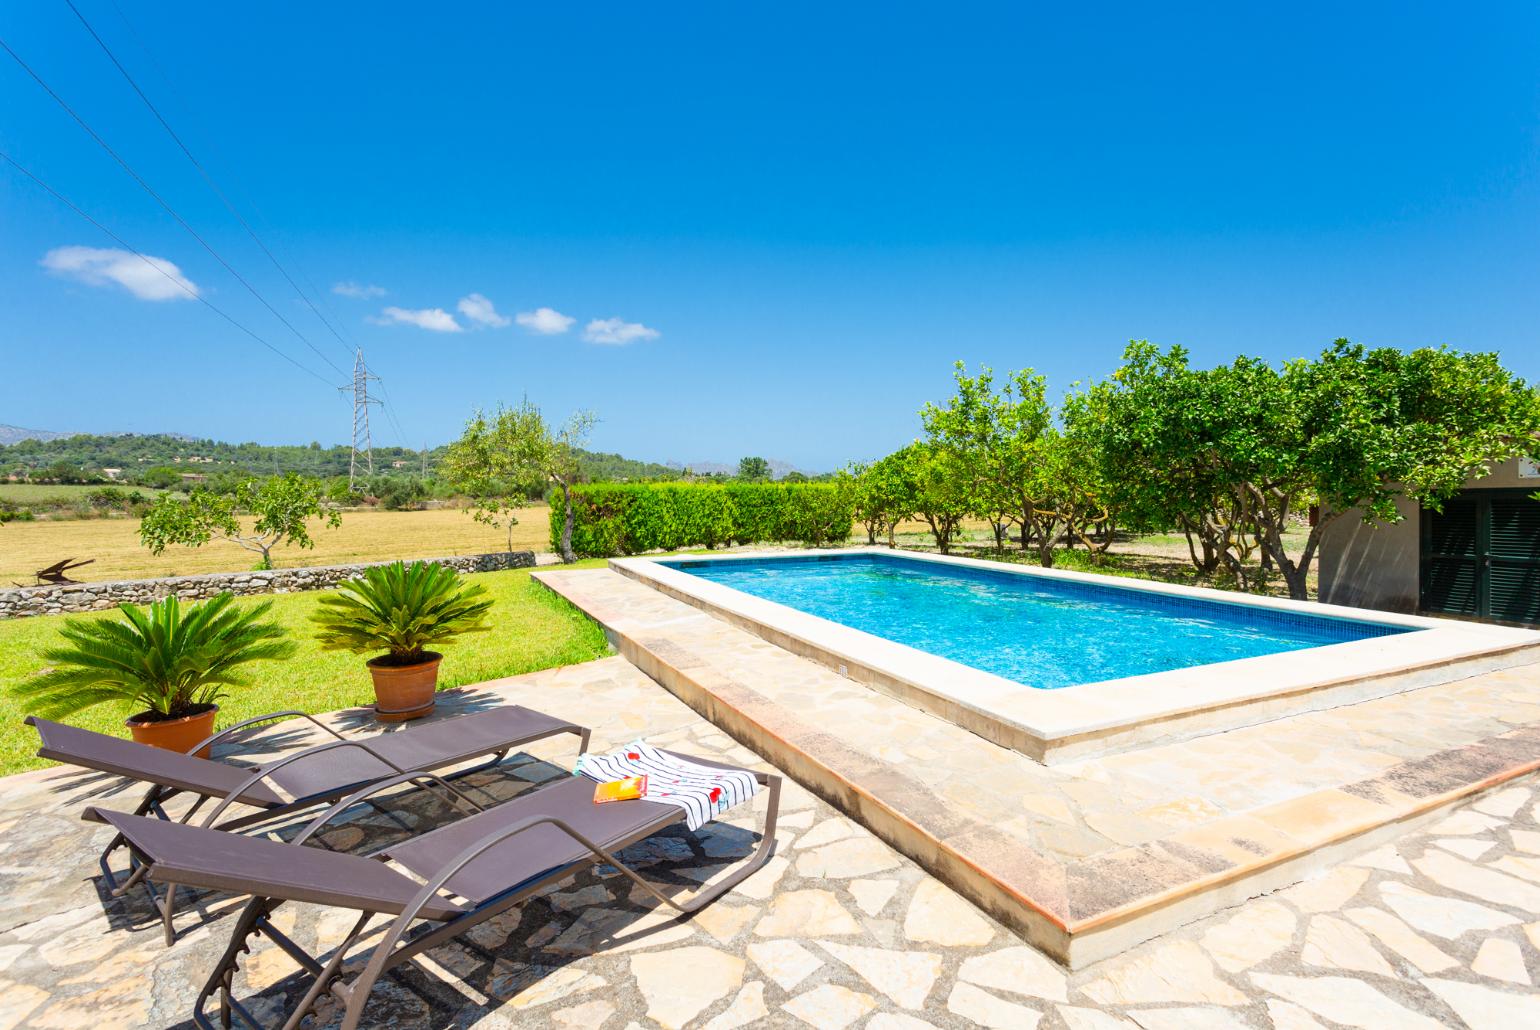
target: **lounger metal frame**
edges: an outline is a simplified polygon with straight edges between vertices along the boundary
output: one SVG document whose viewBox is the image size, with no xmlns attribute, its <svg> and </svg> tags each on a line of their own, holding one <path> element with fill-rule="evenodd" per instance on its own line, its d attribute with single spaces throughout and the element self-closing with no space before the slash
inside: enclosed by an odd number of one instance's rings
<svg viewBox="0 0 1540 1030">
<path fill-rule="evenodd" d="M 325 901 L 335 907 L 359 909 L 361 915 L 324 963 L 277 929 L 269 917 L 286 898 L 254 895 L 238 916 L 229 944 L 196 998 L 193 1020 L 203 1030 L 216 1028 L 205 1011 L 211 999 L 218 995 L 219 1027 L 230 1028 L 236 1018 L 252 1030 L 267 1030 L 233 995 L 232 986 L 241 955 L 251 950 L 249 939 L 265 935 L 315 979 L 282 1026 L 284 1030 L 296 1030 L 324 994 L 331 993 L 347 1007 L 341 1030 L 358 1030 L 372 989 L 383 974 L 593 865 L 607 862 L 650 896 L 682 916 L 694 914 L 760 870 L 773 855 L 781 784 L 780 775 L 754 772 L 755 780 L 767 789 L 768 808 L 758 847 L 738 869 L 714 884 L 700 887 L 685 898 L 673 898 L 620 862 L 615 853 L 685 819 L 682 811 L 660 817 L 614 840 L 596 843 L 556 816 L 532 816 L 496 830 L 473 843 L 436 873 L 399 912 L 360 904 L 359 897 L 329 893 Z M 428 905 L 439 911 L 460 906 L 441 894 L 447 882 L 484 852 L 539 825 L 559 829 L 587 852 L 585 856 L 521 882 L 444 920 L 421 914 Z M 347 984 L 338 979 L 349 949 L 367 931 L 370 920 L 381 913 L 395 915 L 362 971 Z M 292 845 L 301 847 L 335 815 L 414 774 L 409 773 L 367 787 L 335 804 L 306 827 Z M 440 922 L 439 926 L 409 937 L 417 923 Z M 149 876 L 155 877 L 154 862 L 145 856 Z"/>
<path fill-rule="evenodd" d="M 512 749 L 567 731 L 579 737 L 578 754 L 586 754 L 592 730 L 570 723 L 541 734 L 507 742 L 507 746 L 492 752 L 486 761 L 441 776 L 428 769 L 408 770 L 368 746 L 368 738 L 348 738 L 309 714 L 296 710 L 284 710 L 247 718 L 213 734 L 183 752 L 191 757 L 242 730 L 259 724 L 287 718 L 303 718 L 337 739 L 306 748 L 254 769 L 249 776 L 222 798 L 198 826 L 230 831 L 249 828 L 329 802 L 361 785 L 378 784 L 379 780 L 360 780 L 295 798 L 275 806 L 262 807 L 242 796 L 285 766 L 331 751 L 356 747 L 395 772 L 388 780 L 394 785 L 412 782 L 428 788 L 441 787 L 452 804 L 468 806 L 473 813 L 483 808 L 448 782 L 496 767 Z M 158 893 L 150 880 L 147 867 L 130 852 L 130 869 L 121 883 L 109 864 L 114 851 L 128 846 L 123 834 L 117 833 L 98 856 L 98 865 L 112 897 L 119 897 L 140 884 L 162 919 L 164 943 L 169 947 L 175 940 L 176 883 L 166 882 Z M 206 802 L 219 795 L 200 794 L 185 814 L 175 820 L 164 810 L 163 803 L 189 790 L 152 783 L 132 814 L 188 824 Z M 258 809 L 221 822 L 217 820 L 234 802 Z M 388 816 L 389 812 L 367 796 L 357 799 Z M 78 756 L 43 755 L 79 765 Z M 28 716 L 25 724 L 35 725 L 34 717 Z M 134 778 L 130 771 L 115 773 Z M 340 810 L 334 805 L 329 814 Z"/>
</svg>

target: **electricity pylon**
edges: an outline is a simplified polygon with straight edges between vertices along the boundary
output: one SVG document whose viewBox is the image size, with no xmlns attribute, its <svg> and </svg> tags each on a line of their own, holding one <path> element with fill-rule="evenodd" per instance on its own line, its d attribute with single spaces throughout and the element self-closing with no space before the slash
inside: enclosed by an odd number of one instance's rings
<svg viewBox="0 0 1540 1030">
<path fill-rule="evenodd" d="M 369 380 L 378 381 L 378 377 L 368 371 L 360 348 L 356 353 L 352 384 L 338 389 L 345 394 L 351 391 L 353 404 L 353 427 L 349 477 L 349 490 L 353 491 L 358 476 L 360 453 L 363 455 L 367 476 L 373 476 L 372 449 L 369 421 L 369 405 L 381 403 L 370 397 L 368 391 Z"/>
</svg>

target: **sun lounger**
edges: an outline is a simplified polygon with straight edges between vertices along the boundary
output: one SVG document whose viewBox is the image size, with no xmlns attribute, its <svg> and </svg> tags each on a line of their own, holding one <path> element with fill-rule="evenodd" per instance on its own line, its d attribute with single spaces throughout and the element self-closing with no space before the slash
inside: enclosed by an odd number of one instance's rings
<svg viewBox="0 0 1540 1030">
<path fill-rule="evenodd" d="M 226 831 L 240 829 L 337 800 L 366 785 L 386 779 L 432 786 L 468 812 L 482 809 L 446 781 L 494 766 L 515 748 L 565 732 L 580 736 L 579 753 L 586 751 L 590 730 L 520 706 L 505 706 L 366 738 L 349 738 L 306 714 L 291 710 L 255 717 L 226 728 L 182 754 L 34 717 L 25 719 L 41 736 L 41 757 L 150 784 L 134 814 L 170 821 L 162 805 L 173 796 L 186 793 L 198 799 L 180 820 L 186 824 L 209 799 L 219 801 L 203 825 Z M 252 725 L 290 717 L 305 718 L 335 739 L 279 758 L 254 768 L 196 756 L 198 751 Z M 120 833 L 103 850 L 98 863 L 114 895 L 120 895 L 143 879 L 144 869 L 136 867 L 121 885 L 108 864 L 112 853 L 126 843 Z M 163 916 L 167 943 L 173 942 L 174 886 L 160 897 L 150 894 Z M 489 760 L 439 777 L 433 773 L 486 756 Z M 227 820 L 218 819 L 236 802 L 246 809 Z"/>
<path fill-rule="evenodd" d="M 339 802 L 309 825 L 294 844 L 236 835 L 113 811 L 87 809 L 85 817 L 115 826 L 154 879 L 252 895 L 235 924 L 229 945 L 197 997 L 193 1018 L 198 1027 L 213 1028 L 203 1009 L 217 992 L 221 1026 L 230 1027 L 232 1014 L 256 1030 L 262 1026 L 232 995 L 233 976 L 252 935 L 266 935 L 315 979 L 284 1025 L 285 1030 L 295 1029 L 328 990 L 346 1005 L 343 1030 L 359 1028 L 373 986 L 384 972 L 502 912 L 594 863 L 609 863 L 653 897 L 683 915 L 697 911 L 760 869 L 772 854 L 781 778 L 754 772 L 756 782 L 769 787 L 767 819 L 756 852 L 730 874 L 682 899 L 671 897 L 619 862 L 614 853 L 686 818 L 681 807 L 644 800 L 594 804 L 594 781 L 577 776 L 384 849 L 372 858 L 313 849 L 302 844 L 334 814 L 384 785 L 371 786 Z M 286 900 L 357 911 L 360 917 L 324 964 L 275 928 L 269 916 Z M 347 984 L 338 979 L 348 951 L 375 915 L 394 916 L 360 973 Z M 373 859 L 390 861 L 411 874 L 399 872 Z M 729 767 L 690 757 L 689 761 L 725 769 Z M 424 921 L 441 924 L 429 931 Z"/>
</svg>

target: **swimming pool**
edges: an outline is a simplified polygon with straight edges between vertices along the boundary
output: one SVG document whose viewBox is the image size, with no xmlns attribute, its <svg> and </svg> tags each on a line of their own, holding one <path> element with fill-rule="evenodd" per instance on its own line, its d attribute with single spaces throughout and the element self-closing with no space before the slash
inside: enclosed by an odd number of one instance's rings
<svg viewBox="0 0 1540 1030">
<path fill-rule="evenodd" d="M 609 569 L 837 673 L 854 684 L 879 691 L 1046 763 L 1072 761 L 1345 705 L 1532 661 L 1540 633 L 1488 625 L 954 556 L 861 547 L 835 551 L 767 552 L 664 558 L 611 558 Z M 721 655 L 728 680 L 736 663 L 758 661 L 753 651 L 737 647 Z M 628 628 L 610 628 L 612 642 L 626 655 Z"/>
<path fill-rule="evenodd" d="M 1060 688 L 1412 632 L 1410 627 L 1159 593 L 1095 583 L 1026 576 L 1014 570 L 915 561 L 904 556 L 868 552 L 742 560 L 675 560 L 661 563 L 673 569 L 1034 688 Z"/>
</svg>

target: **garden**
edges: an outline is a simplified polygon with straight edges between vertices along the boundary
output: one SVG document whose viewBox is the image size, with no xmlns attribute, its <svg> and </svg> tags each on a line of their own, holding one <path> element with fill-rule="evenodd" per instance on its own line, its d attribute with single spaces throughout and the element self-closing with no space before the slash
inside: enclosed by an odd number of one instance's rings
<svg viewBox="0 0 1540 1030">
<path fill-rule="evenodd" d="M 486 615 L 487 631 L 460 636 L 444 654 L 437 685 L 446 688 L 591 660 L 606 654 L 607 646 L 601 629 L 563 600 L 532 582 L 528 569 L 463 576 L 465 583 L 483 588 L 491 606 Z M 262 661 L 237 671 L 246 682 L 228 687 L 220 706 L 220 725 L 273 711 L 291 709 L 315 713 L 351 708 L 373 701 L 369 675 L 357 654 L 322 648 L 313 620 L 331 593 L 296 593 L 267 598 L 239 598 L 229 603 L 233 611 L 246 612 L 270 605 L 261 620 L 277 628 L 277 639 L 292 644 L 292 652 L 280 661 Z M 49 654 L 68 644 L 63 632 L 69 624 L 123 623 L 123 615 L 115 610 L 86 615 L 37 617 L 0 622 L 0 683 L 28 684 L 55 665 Z M 37 736 L 18 716 L 0 726 L 0 776 L 49 764 L 35 757 Z M 67 722 L 103 733 L 122 734 L 124 720 L 146 706 L 118 699 L 70 712 Z M 23 697 L 16 700 L 22 710 L 35 711 L 36 701 Z"/>
</svg>

